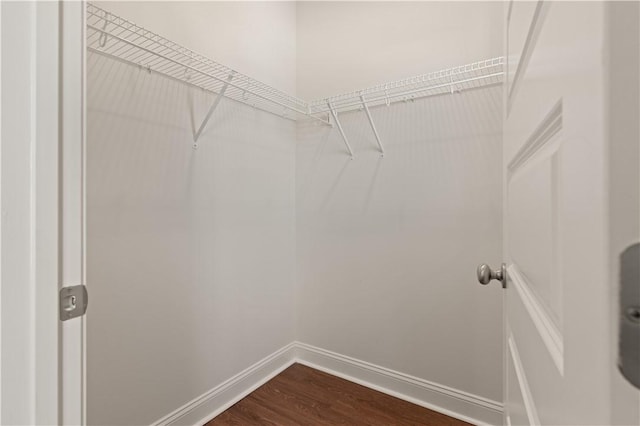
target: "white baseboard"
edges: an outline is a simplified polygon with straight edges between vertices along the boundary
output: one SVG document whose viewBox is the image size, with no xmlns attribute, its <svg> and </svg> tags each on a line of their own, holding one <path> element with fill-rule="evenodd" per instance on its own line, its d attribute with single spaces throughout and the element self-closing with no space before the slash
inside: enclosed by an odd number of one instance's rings
<svg viewBox="0 0 640 426">
<path fill-rule="evenodd" d="M 467 422 L 480 425 L 488 424 L 495 425 L 502 424 L 502 404 L 481 397 L 372 364 L 299 342 L 293 342 L 284 347 L 154 423 L 154 426 L 202 425 L 233 405 L 291 365 L 297 362 L 407 401 Z"/>
<path fill-rule="evenodd" d="M 300 363 L 398 398 L 473 424 L 482 425 L 501 425 L 503 421 L 503 407 L 501 403 L 445 386 L 356 359 L 299 342 L 296 342 L 296 362 Z"/>
<path fill-rule="evenodd" d="M 202 425 L 221 413 L 271 379 L 295 362 L 295 342 L 287 345 L 202 395 L 196 398 L 154 423 L 153 426 Z"/>
</svg>

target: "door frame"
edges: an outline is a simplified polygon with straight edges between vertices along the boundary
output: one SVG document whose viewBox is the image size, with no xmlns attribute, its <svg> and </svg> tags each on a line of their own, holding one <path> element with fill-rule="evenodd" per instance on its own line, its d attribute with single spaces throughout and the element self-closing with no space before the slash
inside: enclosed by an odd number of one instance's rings
<svg viewBox="0 0 640 426">
<path fill-rule="evenodd" d="M 636 120 L 640 113 L 640 5 L 636 2 L 611 2 L 606 5 L 607 32 L 605 36 L 604 47 L 607 51 L 607 96 L 605 110 L 607 126 L 609 165 L 609 206 L 609 245 L 608 249 L 609 261 L 611 312 L 611 390 L 612 424 L 637 424 L 640 419 L 640 390 L 635 389 L 620 373 L 616 361 L 618 356 L 620 304 L 619 298 L 620 290 L 620 256 L 629 245 L 640 242 L 640 128 Z M 636 411 L 631 413 L 627 408 L 635 403 Z"/>
<path fill-rule="evenodd" d="M 11 75 L 11 82 L 0 80 L 0 96 L 5 109 L 0 106 L 0 128 L 3 136 L 0 151 L 0 171 L 4 178 L 0 187 L 0 207 L 3 213 L 0 225 L 0 323 L 0 342 L 2 349 L 0 361 L 0 423 L 59 424 L 59 326 L 58 322 L 59 224 L 58 176 L 59 165 L 59 51 L 60 8 L 58 2 L 18 2 L 0 4 L 0 30 L 4 42 L 0 47 L 0 68 Z M 15 173 L 15 167 L 26 169 L 26 173 Z"/>
<path fill-rule="evenodd" d="M 86 33 L 86 4 L 84 0 L 76 2 L 60 1 L 61 24 L 59 35 L 62 45 L 60 59 L 60 90 L 61 123 L 60 142 L 61 153 L 60 160 L 61 168 L 59 176 L 60 210 L 60 282 L 62 287 L 86 284 L 86 270 L 85 266 L 86 252 L 85 158 L 86 122 Z M 86 424 L 86 315 L 65 321 L 60 323 L 60 424 L 66 425 Z"/>
<path fill-rule="evenodd" d="M 0 345 L 0 424 L 85 424 L 84 362 L 84 316 L 61 323 L 58 310 L 60 286 L 84 282 L 84 119 L 85 115 L 84 72 L 84 20 L 85 2 L 13 2 L 0 4 L 0 30 L 4 42 L 0 47 L 0 66 L 12 79 L 10 83 L 0 80 L 0 127 L 2 134 L 0 149 L 0 177 L 4 173 L 0 188 L 0 209 L 2 213 L 0 225 Z M 18 167 L 28 172 L 20 174 L 13 171 Z M 16 256 L 26 261 L 15 262 Z M 21 71 L 9 74 L 11 69 Z"/>
</svg>

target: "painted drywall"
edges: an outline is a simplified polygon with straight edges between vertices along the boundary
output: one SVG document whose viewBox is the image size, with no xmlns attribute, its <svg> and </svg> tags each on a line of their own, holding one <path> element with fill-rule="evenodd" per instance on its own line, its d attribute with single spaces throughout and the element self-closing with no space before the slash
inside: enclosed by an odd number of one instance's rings
<svg viewBox="0 0 640 426">
<path fill-rule="evenodd" d="M 91 302 L 87 317 L 87 366 L 88 424 L 151 424 L 294 340 L 294 316 L 295 208 L 294 199 L 295 123 L 223 99 L 194 151 L 192 121 L 197 126 L 215 97 L 176 82 L 94 54 L 88 54 L 87 181 L 87 272 Z M 206 43 L 215 35 L 237 45 L 253 43 L 255 49 L 272 53 L 268 62 L 238 48 L 228 62 L 237 62 L 239 70 L 269 80 L 269 67 L 280 67 L 272 74 L 288 84 L 295 81 L 295 68 L 283 58 L 294 58 L 295 4 L 287 3 L 240 5 L 205 3 L 162 3 L 128 4 L 106 4 L 110 9 L 159 32 L 171 35 L 193 49 L 203 51 L 215 58 L 231 54 Z M 245 28 L 265 28 L 268 22 L 270 36 L 261 37 Z M 167 23 L 162 20 L 172 13 L 174 19 Z M 216 22 L 228 29 L 219 33 Z M 288 48 L 277 40 L 288 39 Z"/>
<path fill-rule="evenodd" d="M 368 86 L 493 57 L 502 56 L 502 23 L 501 19 L 503 6 L 501 2 L 414 2 L 392 1 L 372 2 L 345 1 L 339 2 L 307 1 L 298 3 L 297 10 L 297 83 L 298 96 L 304 99 L 318 99 Z"/>
<path fill-rule="evenodd" d="M 296 162 L 298 340 L 315 346 L 495 401 L 502 401 L 502 290 L 499 285 L 479 286 L 475 276 L 476 265 L 485 262 L 497 267 L 501 262 L 501 86 L 371 109 L 386 150 L 385 158 L 381 158 L 364 112 L 345 113 L 339 117 L 357 156 L 351 161 L 337 129 L 302 122 L 298 127 L 298 146 Z M 304 3 L 298 5 L 298 91 L 301 95 L 322 97 L 403 76 L 450 67 L 500 55 L 501 4 L 428 3 L 412 4 L 380 3 Z"/>
</svg>

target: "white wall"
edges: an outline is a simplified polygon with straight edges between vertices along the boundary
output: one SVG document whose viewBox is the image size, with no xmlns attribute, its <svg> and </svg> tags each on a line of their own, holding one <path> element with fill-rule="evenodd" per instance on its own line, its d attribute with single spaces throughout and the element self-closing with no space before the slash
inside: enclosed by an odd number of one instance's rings
<svg viewBox="0 0 640 426">
<path fill-rule="evenodd" d="M 487 262 L 494 266 L 501 264 L 501 87 L 461 93 L 371 110 L 387 152 L 381 159 L 364 112 L 342 114 L 341 119 L 357 157 L 351 161 L 336 128 L 299 124 L 296 178 L 298 276 L 298 339 L 306 343 L 499 402 L 502 398 L 502 290 L 498 285 L 480 286 L 474 276 L 477 264 Z M 298 5 L 298 91 L 300 95 L 320 97 L 408 75 L 422 73 L 500 55 L 502 4 L 424 3 L 302 3 Z"/>
<path fill-rule="evenodd" d="M 150 424 L 294 340 L 294 316 L 295 209 L 294 199 L 295 123 L 223 99 L 194 151 L 192 147 L 191 116 L 199 124 L 214 97 L 175 82 L 90 53 L 88 67 L 88 283 L 91 299 L 88 315 L 88 421 L 92 424 Z M 223 3 L 150 3 L 142 4 L 106 4 L 109 9 L 234 66 L 239 70 L 290 89 L 295 83 L 295 3 L 276 3 L 231 5 Z M 250 45 L 263 56 L 239 48 Z M 240 47 L 233 51 L 222 49 L 228 43 Z"/>
<path fill-rule="evenodd" d="M 310 100 L 350 91 L 376 84 L 502 55 L 502 2 L 365 2 L 350 1 L 334 2 L 312 1 L 299 3 L 297 9 L 297 44 L 298 96 Z"/>
</svg>

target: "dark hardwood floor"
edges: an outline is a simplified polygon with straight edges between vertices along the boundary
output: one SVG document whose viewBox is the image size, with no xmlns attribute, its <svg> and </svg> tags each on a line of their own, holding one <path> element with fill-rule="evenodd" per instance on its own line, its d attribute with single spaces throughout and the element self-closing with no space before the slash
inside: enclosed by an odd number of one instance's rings
<svg viewBox="0 0 640 426">
<path fill-rule="evenodd" d="M 469 425 L 464 422 L 325 373 L 299 364 L 295 364 L 290 367 L 205 425 L 208 426 L 233 425 L 387 425 L 413 425 L 454 426 Z"/>
</svg>

